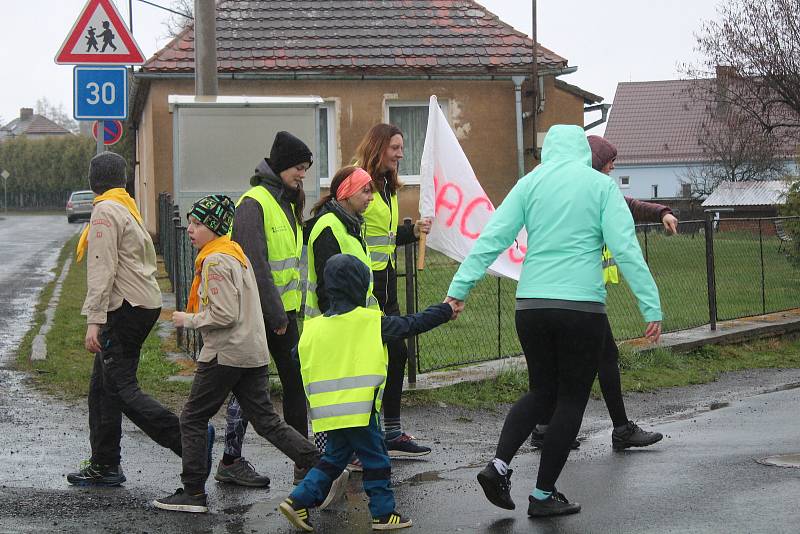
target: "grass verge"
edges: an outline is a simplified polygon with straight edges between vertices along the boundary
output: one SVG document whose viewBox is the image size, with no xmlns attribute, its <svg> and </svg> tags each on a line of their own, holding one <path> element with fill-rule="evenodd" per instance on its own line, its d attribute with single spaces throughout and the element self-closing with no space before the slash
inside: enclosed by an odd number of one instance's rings
<svg viewBox="0 0 800 534">
<path fill-rule="evenodd" d="M 66 398 L 77 398 L 86 396 L 94 358 L 83 346 L 86 327 L 85 318 L 80 313 L 86 291 L 86 261 L 73 264 L 63 283 L 61 297 L 55 312 L 53 325 L 46 337 L 48 352 L 47 360 L 39 362 L 29 362 L 30 342 L 44 318 L 44 311 L 55 284 L 48 284 L 38 305 L 34 328 L 26 335 L 18 354 L 21 368 L 32 371 L 36 383 L 51 394 Z M 138 376 L 142 389 L 164 402 L 173 405 L 185 399 L 190 387 L 188 383 L 170 382 L 165 379 L 181 370 L 178 365 L 166 359 L 156 328 L 143 344 Z M 59 260 L 59 268 L 69 253 L 75 245 L 77 237 L 66 244 Z"/>
<path fill-rule="evenodd" d="M 620 362 L 622 388 L 624 392 L 643 392 L 665 388 L 707 383 L 715 381 L 721 373 L 749 369 L 782 368 L 800 368 L 800 339 L 773 339 L 733 346 L 708 346 L 688 354 L 675 354 L 667 350 L 656 350 L 645 353 L 636 352 L 626 347 L 621 347 Z M 527 370 L 521 366 L 505 368 L 495 379 L 476 382 L 458 384 L 435 390 L 408 391 L 407 398 L 408 403 L 418 405 L 441 403 L 477 409 L 496 410 L 500 405 L 513 403 L 528 390 Z M 598 399 L 600 395 L 599 385 L 595 382 L 592 395 Z"/>
</svg>

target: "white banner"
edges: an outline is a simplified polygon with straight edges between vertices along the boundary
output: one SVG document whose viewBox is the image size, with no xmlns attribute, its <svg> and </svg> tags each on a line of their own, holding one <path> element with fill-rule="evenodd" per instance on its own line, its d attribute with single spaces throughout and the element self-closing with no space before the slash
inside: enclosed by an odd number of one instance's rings
<svg viewBox="0 0 800 534">
<path fill-rule="evenodd" d="M 427 238 L 427 246 L 459 262 L 463 262 L 495 209 L 486 195 L 456 137 L 439 106 L 436 96 L 431 96 L 426 136 L 421 163 L 421 178 L 419 210 L 422 217 L 429 217 L 433 219 L 432 229 Z M 513 245 L 501 254 L 489 269 L 490 273 L 518 280 L 526 249 L 527 235 L 524 227 Z"/>
</svg>

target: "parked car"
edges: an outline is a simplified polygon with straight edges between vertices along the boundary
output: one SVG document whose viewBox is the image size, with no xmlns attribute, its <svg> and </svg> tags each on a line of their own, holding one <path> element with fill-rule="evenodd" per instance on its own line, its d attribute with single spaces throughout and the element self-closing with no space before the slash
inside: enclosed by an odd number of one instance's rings
<svg viewBox="0 0 800 534">
<path fill-rule="evenodd" d="M 90 190 L 84 190 L 72 192 L 66 206 L 67 220 L 71 223 L 79 219 L 90 219 L 93 206 L 93 201 L 95 197 L 95 193 Z"/>
</svg>

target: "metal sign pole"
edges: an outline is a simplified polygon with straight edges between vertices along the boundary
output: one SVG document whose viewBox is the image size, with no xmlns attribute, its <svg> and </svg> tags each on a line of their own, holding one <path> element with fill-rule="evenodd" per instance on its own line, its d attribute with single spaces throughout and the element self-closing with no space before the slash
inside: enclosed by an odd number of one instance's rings
<svg viewBox="0 0 800 534">
<path fill-rule="evenodd" d="M 10 174 L 7 170 L 3 169 L 0 175 L 3 179 L 4 185 L 4 212 L 6 216 L 8 211 L 7 194 L 7 181 L 10 175 Z"/>
<path fill-rule="evenodd" d="M 105 134 L 105 126 L 103 120 L 97 120 L 97 133 L 96 137 L 97 141 L 96 146 L 96 153 L 99 154 L 103 153 L 105 150 L 104 138 Z"/>
</svg>

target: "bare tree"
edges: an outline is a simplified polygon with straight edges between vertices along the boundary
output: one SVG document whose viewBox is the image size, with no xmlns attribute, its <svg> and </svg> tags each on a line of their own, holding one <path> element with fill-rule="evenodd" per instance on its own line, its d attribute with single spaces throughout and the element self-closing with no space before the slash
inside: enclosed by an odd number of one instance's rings
<svg viewBox="0 0 800 534">
<path fill-rule="evenodd" d="M 35 113 L 44 116 L 51 120 L 60 126 L 74 133 L 78 133 L 79 130 L 78 123 L 67 114 L 62 103 L 56 106 L 49 101 L 45 96 L 36 100 Z"/>
<path fill-rule="evenodd" d="M 735 182 L 779 179 L 786 174 L 785 159 L 780 157 L 782 143 L 773 132 L 765 132 L 760 124 L 737 110 L 723 108 L 710 109 L 701 126 L 697 141 L 703 153 L 703 161 L 700 165 L 688 167 L 684 174 L 684 183 L 691 184 L 692 197 L 706 197 L 723 181 Z"/>
<path fill-rule="evenodd" d="M 697 50 L 705 56 L 700 66 L 686 68 L 686 73 L 693 77 L 709 77 L 719 65 L 729 66 L 737 79 L 724 94 L 715 97 L 748 116 L 766 132 L 783 131 L 782 135 L 794 135 L 800 138 L 800 16 L 800 0 L 729 0 L 718 7 L 719 20 L 704 22 L 697 38 Z"/>
<path fill-rule="evenodd" d="M 179 35 L 193 19 L 194 7 L 194 0 L 172 0 L 171 8 L 173 12 L 170 16 L 164 23 L 168 37 L 175 37 Z"/>
</svg>

